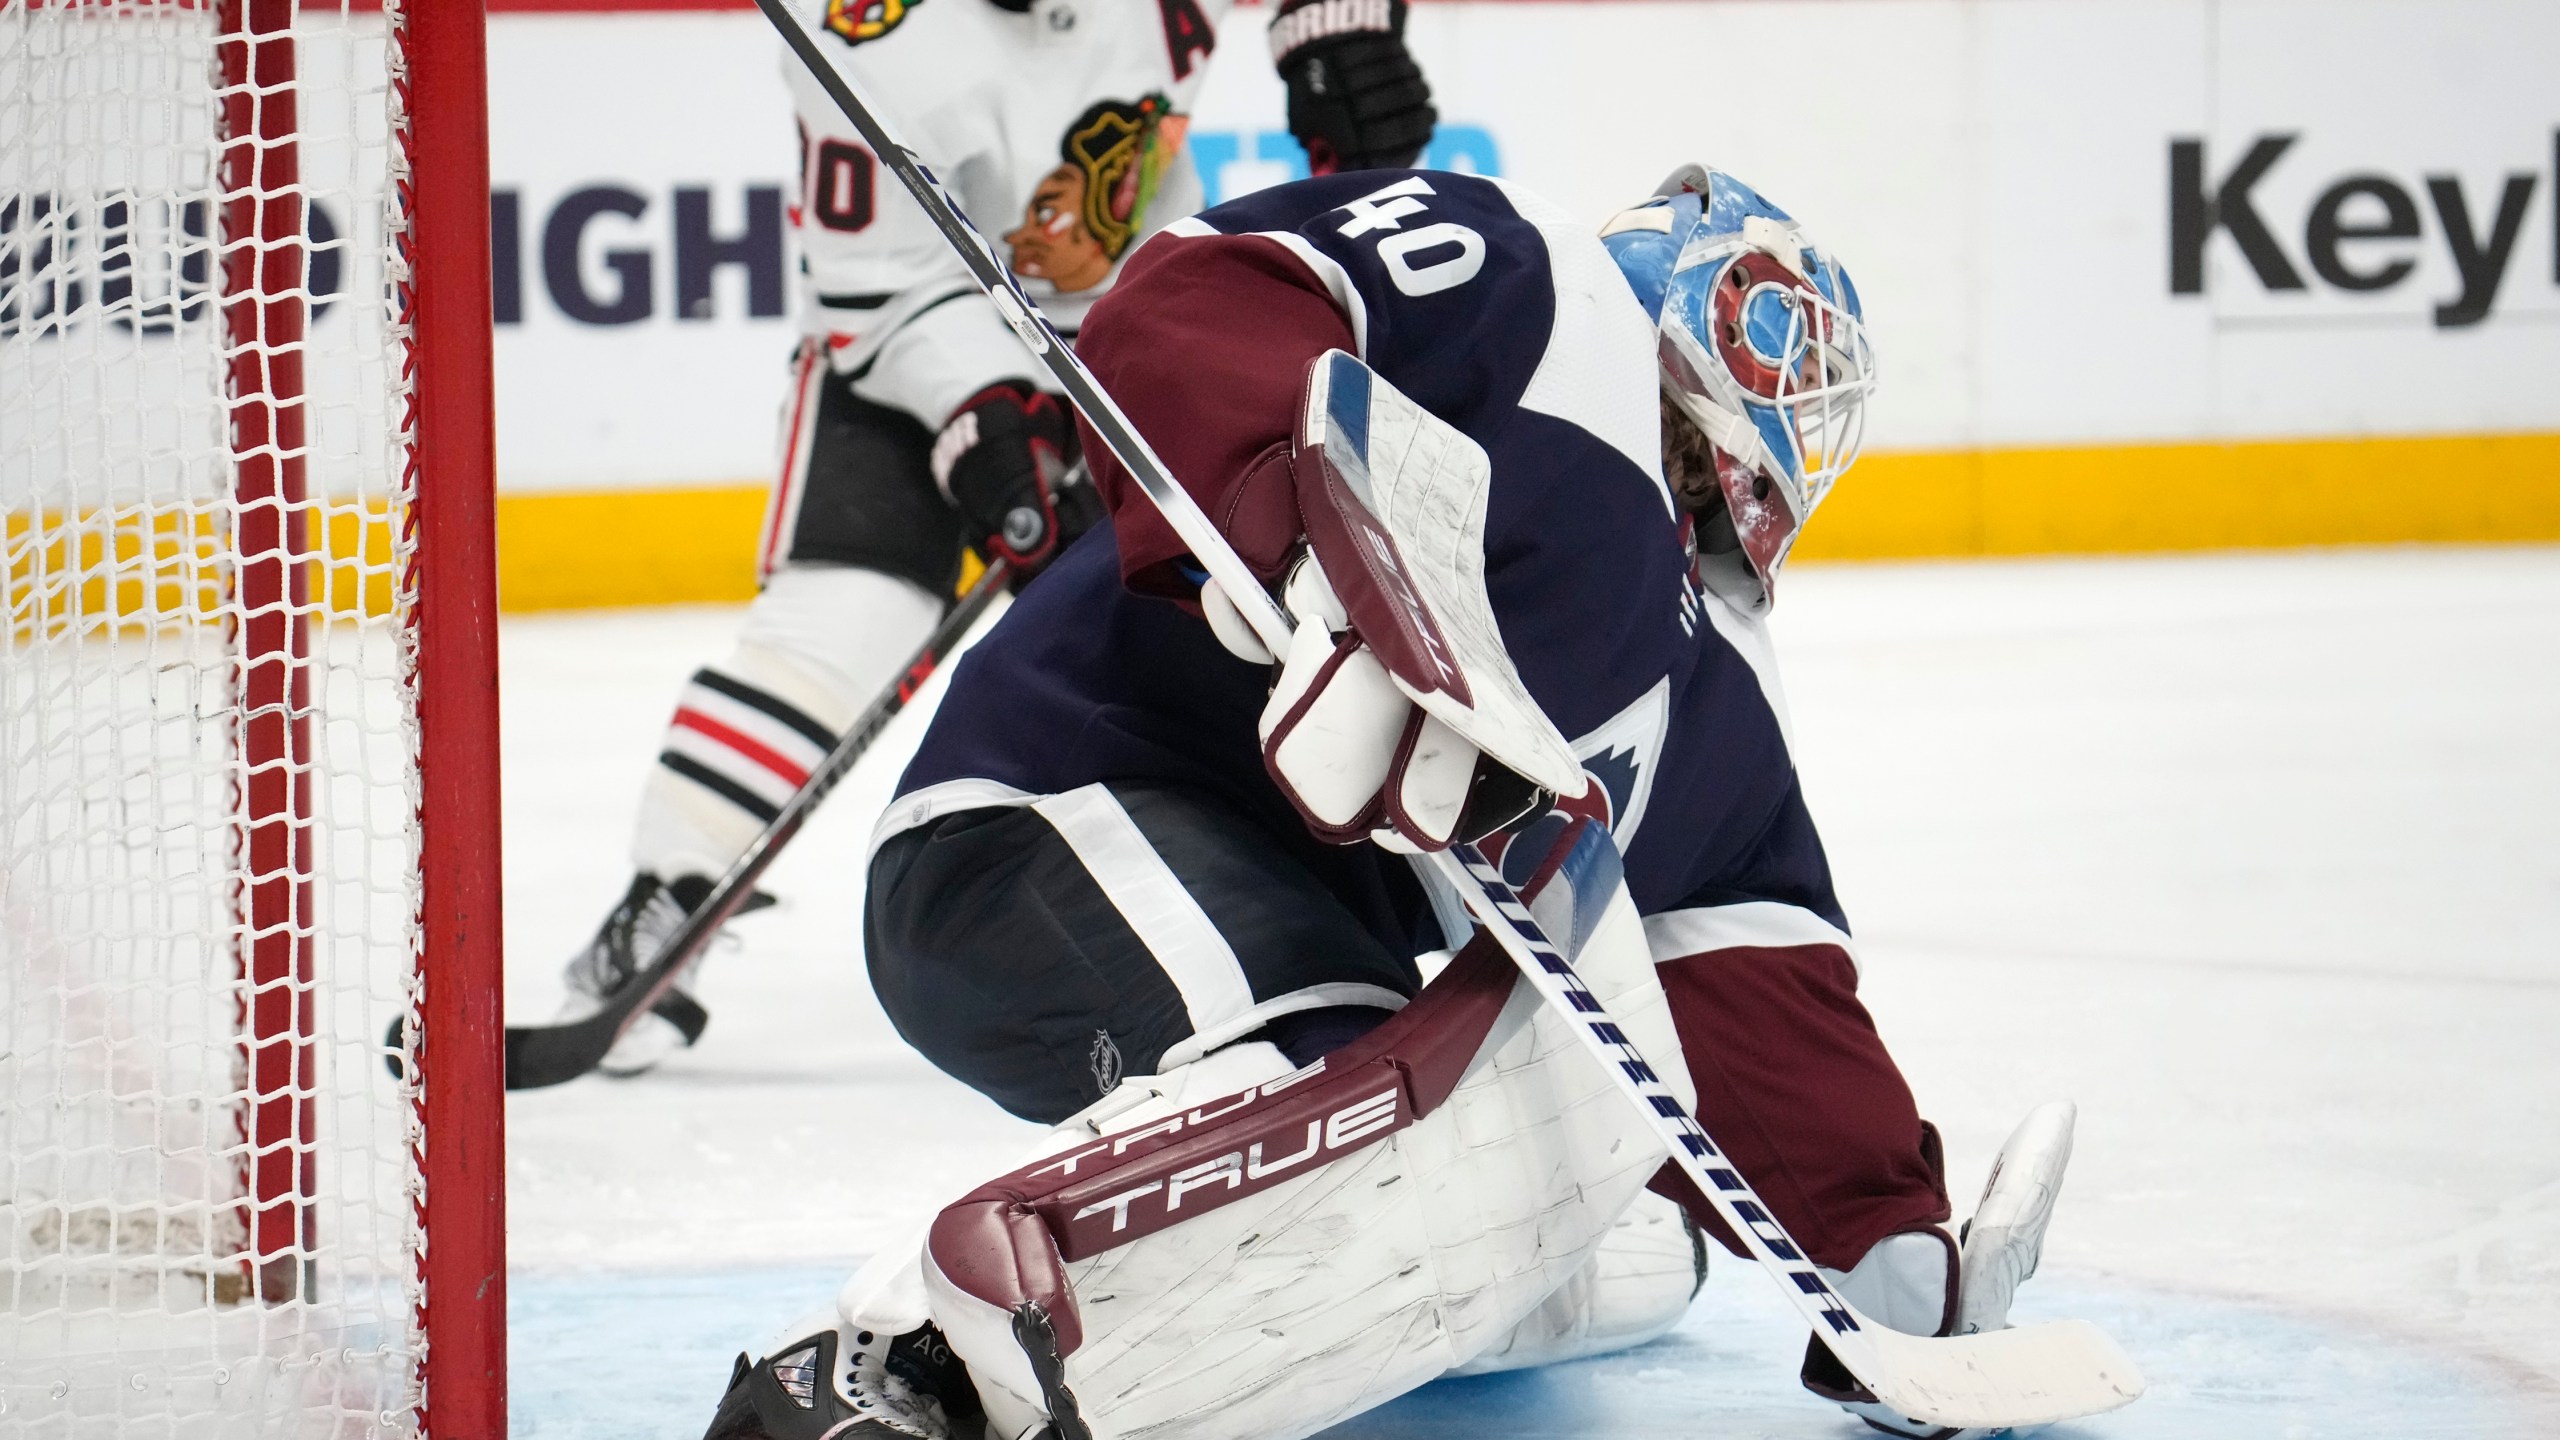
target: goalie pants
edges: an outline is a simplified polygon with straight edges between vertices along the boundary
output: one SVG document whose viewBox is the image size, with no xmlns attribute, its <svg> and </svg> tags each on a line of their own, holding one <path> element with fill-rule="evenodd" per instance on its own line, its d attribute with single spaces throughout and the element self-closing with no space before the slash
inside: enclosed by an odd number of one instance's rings
<svg viewBox="0 0 2560 1440">
<path fill-rule="evenodd" d="M 1411 871 L 1368 848 L 1324 847 L 1293 825 L 1281 830 L 1188 786 L 1098 783 L 1023 806 L 962 811 L 886 839 L 872 858 L 865 922 L 867 962 L 880 1001 L 901 1035 L 936 1065 L 1026 1119 L 1056 1124 L 1100 1098 L 1125 1074 L 1155 1074 L 1258 1032 L 1301 1064 L 1366 1030 L 1420 989 L 1413 954 L 1442 943 Z"/>
<path fill-rule="evenodd" d="M 1250 814 L 1201 786 L 1096 783 L 1024 806 L 958 812 L 884 840 L 872 861 L 865 924 L 871 979 L 899 1034 L 941 1068 L 1024 1118 L 1055 1124 L 1101 1097 L 1125 1074 L 1159 1073 L 1259 1031 L 1301 1064 L 1360 1033 L 1419 989 L 1411 956 L 1442 942 L 1411 872 L 1372 847 L 1332 847 Z M 1881 1239 L 1949 1218 L 1940 1148 L 1856 993 L 1856 966 L 1840 943 L 1733 943 L 1718 934 L 1727 906 L 1675 910 L 1647 926 L 1704 1121 L 1820 1264 L 1845 1271 Z"/>
</svg>

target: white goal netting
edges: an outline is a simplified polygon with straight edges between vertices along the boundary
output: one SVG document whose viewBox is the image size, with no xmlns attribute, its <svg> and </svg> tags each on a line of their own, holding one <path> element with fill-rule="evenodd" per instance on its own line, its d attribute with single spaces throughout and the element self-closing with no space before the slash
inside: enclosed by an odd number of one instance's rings
<svg viewBox="0 0 2560 1440">
<path fill-rule="evenodd" d="M 420 1223 L 415 1096 L 386 1066 L 385 1031 L 414 1004 L 419 940 L 408 490 L 400 25 L 376 0 L 0 0 L 0 827 L 0 1436 L 369 1436 L 413 1433 L 418 1396 Z"/>
</svg>

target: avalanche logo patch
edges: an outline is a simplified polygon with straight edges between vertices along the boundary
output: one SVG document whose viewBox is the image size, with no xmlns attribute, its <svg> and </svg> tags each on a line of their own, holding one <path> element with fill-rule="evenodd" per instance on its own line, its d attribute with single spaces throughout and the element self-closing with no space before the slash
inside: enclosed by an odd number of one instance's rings
<svg viewBox="0 0 2560 1440">
<path fill-rule="evenodd" d="M 1585 818 L 1608 827 L 1621 854 L 1632 844 L 1649 802 L 1667 729 L 1669 680 L 1666 676 L 1620 713 L 1571 743 L 1591 782 L 1582 796 L 1558 802 L 1548 813 L 1509 836 L 1490 837 L 1484 848 L 1514 889 L 1526 887 L 1568 827 Z"/>
<path fill-rule="evenodd" d="M 825 25 L 849 44 L 859 44 L 885 36 L 905 19 L 908 12 L 924 0 L 828 0 L 825 17 Z"/>
<path fill-rule="evenodd" d="M 1174 112 L 1166 95 L 1152 92 L 1135 101 L 1102 100 L 1085 110 L 1060 140 L 1061 163 L 1037 184 L 1020 226 L 1002 237 L 1012 253 L 1011 267 L 1018 276 L 1049 281 L 1061 294 L 1086 290 L 1102 283 L 1142 228 L 1146 209 L 1186 137 L 1190 118 Z"/>
</svg>

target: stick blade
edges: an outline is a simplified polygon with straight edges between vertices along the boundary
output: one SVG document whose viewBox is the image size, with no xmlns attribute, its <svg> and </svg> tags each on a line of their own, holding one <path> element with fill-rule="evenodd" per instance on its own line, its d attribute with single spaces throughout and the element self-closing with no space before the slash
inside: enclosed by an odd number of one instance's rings
<svg viewBox="0 0 2560 1440">
<path fill-rule="evenodd" d="M 504 1045 L 504 1088 L 509 1091 L 544 1088 L 573 1080 L 592 1071 L 605 1058 L 615 1040 L 614 1014 L 609 1010 L 591 1018 L 563 1026 L 506 1027 Z"/>
<path fill-rule="evenodd" d="M 2109 1335 L 2088 1321 L 2066 1320 L 1970 1336 L 1935 1338 L 1904 1335 L 1871 1326 L 1866 1335 L 1875 1348 L 1882 1383 L 1867 1382 L 1880 1403 L 1914 1420 L 1962 1428 L 2024 1427 L 2078 1418 L 2116 1409 L 2139 1397 L 2146 1383 L 2139 1369 Z"/>
</svg>

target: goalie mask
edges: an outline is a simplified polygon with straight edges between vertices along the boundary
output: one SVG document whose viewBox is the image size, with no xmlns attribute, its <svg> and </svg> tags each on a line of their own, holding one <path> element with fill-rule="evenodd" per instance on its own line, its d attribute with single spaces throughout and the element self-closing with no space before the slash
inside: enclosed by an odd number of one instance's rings
<svg viewBox="0 0 2560 1440">
<path fill-rule="evenodd" d="M 1753 610 L 1764 609 L 1798 531 L 1858 453 L 1874 370 L 1855 288 L 1843 268 L 1808 239 L 1794 220 L 1732 176 L 1691 164 L 1674 173 L 1644 205 L 1622 212 L 1602 228 L 1602 239 L 1647 312 L 1656 319 L 1663 399 L 1703 437 L 1703 446 L 1666 443 L 1666 479 L 1697 516 L 1707 578 L 1721 594 Z M 1712 557 L 1737 551 L 1743 565 L 1715 565 Z"/>
</svg>

